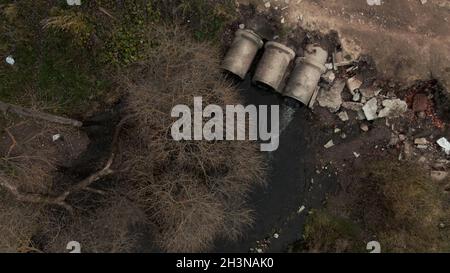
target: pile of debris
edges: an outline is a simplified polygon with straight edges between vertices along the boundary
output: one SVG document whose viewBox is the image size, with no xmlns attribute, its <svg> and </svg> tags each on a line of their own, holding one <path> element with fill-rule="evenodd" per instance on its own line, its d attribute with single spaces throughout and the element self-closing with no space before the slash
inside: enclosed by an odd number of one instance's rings
<svg viewBox="0 0 450 273">
<path fill-rule="evenodd" d="M 337 59 L 338 54 L 334 54 L 333 63 L 326 64 L 328 71 L 322 75 L 322 79 L 326 84 L 321 86 L 316 99 L 319 105 L 328 109 L 332 112 L 337 114 L 341 120 L 345 122 L 349 120 L 349 112 L 354 112 L 357 119 L 372 121 L 381 118 L 395 117 L 400 116 L 407 111 L 408 107 L 406 102 L 396 97 L 394 93 L 383 94 L 382 90 L 376 82 L 368 85 L 364 83 L 362 76 L 358 74 L 348 77 L 346 75 L 358 70 L 358 62 L 348 61 L 344 61 Z M 340 68 L 349 67 L 344 70 Z"/>
</svg>

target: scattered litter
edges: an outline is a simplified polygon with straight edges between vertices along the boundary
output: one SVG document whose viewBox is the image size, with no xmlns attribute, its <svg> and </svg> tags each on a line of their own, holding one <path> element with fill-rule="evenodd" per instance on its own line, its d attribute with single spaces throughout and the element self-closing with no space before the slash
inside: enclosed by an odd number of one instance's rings
<svg viewBox="0 0 450 273">
<path fill-rule="evenodd" d="M 358 158 L 362 155 L 356 152 L 353 152 L 354 156 L 357 158 Z"/>
<path fill-rule="evenodd" d="M 12 56 L 7 56 L 6 59 L 6 63 L 8 63 L 10 65 L 14 65 L 15 64 L 15 60 L 14 59 Z"/>
<path fill-rule="evenodd" d="M 277 233 L 276 233 L 272 236 L 276 239 L 280 238 L 279 237 L 279 234 Z"/>
<path fill-rule="evenodd" d="M 440 147 L 444 149 L 445 153 L 448 155 L 450 155 L 450 142 L 444 137 L 440 138 L 437 142 L 437 143 Z"/>
<path fill-rule="evenodd" d="M 328 149 L 334 146 L 334 144 L 333 140 L 328 141 L 330 142 L 326 142 L 328 143 L 324 145 L 324 148 Z"/>
<path fill-rule="evenodd" d="M 306 208 L 303 204 L 298 210 L 297 212 L 298 214 L 302 213 L 305 209 Z"/>
<path fill-rule="evenodd" d="M 341 129 L 339 128 L 335 128 L 334 131 L 334 133 L 340 133 L 341 131 Z"/>
<path fill-rule="evenodd" d="M 367 102 L 363 107 L 364 114 L 368 121 L 374 120 L 378 118 L 377 112 L 378 108 L 378 103 L 376 98 L 373 98 Z"/>
<path fill-rule="evenodd" d="M 54 142 L 60 139 L 61 137 L 61 135 L 60 134 L 56 134 L 52 136 L 52 138 L 53 142 Z"/>
</svg>

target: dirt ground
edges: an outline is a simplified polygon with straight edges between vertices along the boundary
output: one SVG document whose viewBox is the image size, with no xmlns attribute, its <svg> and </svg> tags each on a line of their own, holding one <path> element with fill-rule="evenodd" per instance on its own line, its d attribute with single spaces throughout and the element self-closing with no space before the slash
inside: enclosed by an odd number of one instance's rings
<svg viewBox="0 0 450 273">
<path fill-rule="evenodd" d="M 342 0 L 293 0 L 289 1 L 277 0 L 243 0 L 238 2 L 245 6 L 250 3 L 257 5 L 257 10 L 263 13 L 276 13 L 280 24 L 290 28 L 302 27 L 307 30 L 327 33 L 334 30 L 339 34 L 344 50 L 354 58 L 364 54 L 370 55 L 376 62 L 380 77 L 396 80 L 402 83 L 409 84 L 416 80 L 426 80 L 432 78 L 438 78 L 449 90 L 450 86 L 450 30 L 449 26 L 450 14 L 450 0 L 431 0 L 424 4 L 417 0 L 384 0 L 380 6 L 369 6 L 366 1 Z"/>
</svg>

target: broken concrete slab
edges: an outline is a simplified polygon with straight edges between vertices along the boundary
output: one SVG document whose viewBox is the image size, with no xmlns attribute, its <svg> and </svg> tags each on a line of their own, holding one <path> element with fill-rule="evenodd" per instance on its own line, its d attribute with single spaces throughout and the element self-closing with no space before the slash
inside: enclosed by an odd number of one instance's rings
<svg viewBox="0 0 450 273">
<path fill-rule="evenodd" d="M 362 88 L 359 90 L 363 98 L 370 99 L 378 95 L 381 91 L 381 89 L 370 86 L 372 87 Z"/>
<path fill-rule="evenodd" d="M 328 83 L 333 83 L 336 78 L 336 76 L 334 72 L 333 71 L 329 71 L 327 72 L 321 76 L 323 80 L 327 82 Z"/>
<path fill-rule="evenodd" d="M 340 108 L 342 104 L 342 99 L 341 95 L 343 90 L 345 86 L 345 82 L 341 80 L 339 80 L 334 83 L 332 87 L 328 90 L 322 88 L 319 93 L 317 98 L 318 104 L 322 107 L 328 108 L 331 112 L 337 112 Z"/>
<path fill-rule="evenodd" d="M 416 146 L 417 145 L 428 145 L 429 143 L 427 139 L 425 138 L 416 138 L 414 142 Z"/>
<path fill-rule="evenodd" d="M 367 120 L 369 120 L 369 121 L 377 119 L 378 117 L 377 113 L 378 109 L 378 102 L 376 98 L 373 98 L 367 102 L 363 107 L 364 114 Z"/>
<path fill-rule="evenodd" d="M 348 110 L 357 111 L 355 112 L 361 111 L 364 105 L 362 103 L 354 102 L 343 102 L 342 104 L 342 108 L 344 108 Z"/>
<path fill-rule="evenodd" d="M 402 100 L 398 99 L 390 99 L 382 101 L 382 104 L 384 108 L 380 111 L 378 116 L 381 118 L 388 117 L 394 117 L 399 116 L 406 112 L 408 107 L 406 102 Z"/>
<path fill-rule="evenodd" d="M 450 142 L 444 137 L 440 138 L 437 142 L 437 143 L 444 151 L 447 155 L 450 155 Z"/>
<path fill-rule="evenodd" d="M 359 92 L 355 92 L 355 94 L 353 96 L 352 100 L 355 102 L 359 102 L 361 99 L 361 94 Z"/>
<path fill-rule="evenodd" d="M 339 113 L 338 116 L 343 122 L 345 122 L 349 120 L 349 116 L 348 116 L 347 112 L 343 111 Z"/>
<path fill-rule="evenodd" d="M 359 76 L 355 76 L 350 78 L 348 78 L 346 83 L 349 90 L 352 95 L 355 95 L 355 91 L 361 87 L 363 83 L 358 77 Z"/>
</svg>

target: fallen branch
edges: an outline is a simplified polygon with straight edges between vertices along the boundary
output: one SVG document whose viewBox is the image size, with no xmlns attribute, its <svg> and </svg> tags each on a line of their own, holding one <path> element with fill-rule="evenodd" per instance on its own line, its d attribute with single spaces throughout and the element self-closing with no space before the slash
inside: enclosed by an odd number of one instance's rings
<svg viewBox="0 0 450 273">
<path fill-rule="evenodd" d="M 70 125 L 76 127 L 82 127 L 82 122 L 75 120 L 54 115 L 26 108 L 19 106 L 6 103 L 0 101 L 0 110 L 4 112 L 5 113 L 9 112 L 14 113 L 21 116 L 30 117 L 45 120 L 50 122 L 57 123 L 65 125 Z"/>
<path fill-rule="evenodd" d="M 120 131 L 123 126 L 132 116 L 127 116 L 119 122 L 115 130 L 111 147 L 112 151 L 104 167 L 100 170 L 92 174 L 71 187 L 58 196 L 54 197 L 40 194 L 28 193 L 23 193 L 19 191 L 18 187 L 14 185 L 5 179 L 6 176 L 0 171 L 0 186 L 6 189 L 20 201 L 32 203 L 38 203 L 61 206 L 72 213 L 73 209 L 66 201 L 68 197 L 75 192 L 82 191 L 84 190 L 101 194 L 104 192 L 90 187 L 91 184 L 105 177 L 114 173 L 115 172 L 111 168 L 115 158 L 115 151 Z"/>
</svg>

